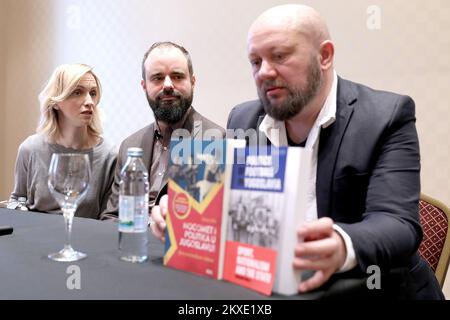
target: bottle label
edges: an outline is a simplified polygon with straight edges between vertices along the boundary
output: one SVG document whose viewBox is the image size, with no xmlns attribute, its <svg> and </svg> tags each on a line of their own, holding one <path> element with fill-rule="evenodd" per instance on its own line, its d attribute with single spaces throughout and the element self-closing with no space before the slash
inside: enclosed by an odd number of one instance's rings
<svg viewBox="0 0 450 320">
<path fill-rule="evenodd" d="M 141 196 L 129 196 L 119 195 L 119 231 L 132 233 L 145 232 L 148 227 L 148 194 Z"/>
</svg>

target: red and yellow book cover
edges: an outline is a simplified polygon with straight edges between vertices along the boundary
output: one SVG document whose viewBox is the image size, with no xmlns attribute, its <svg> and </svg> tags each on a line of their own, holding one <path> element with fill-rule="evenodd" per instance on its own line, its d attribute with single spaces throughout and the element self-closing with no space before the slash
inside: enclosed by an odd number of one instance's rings
<svg viewBox="0 0 450 320">
<path fill-rule="evenodd" d="M 168 202 L 169 206 L 166 221 L 167 226 L 166 233 L 164 264 L 170 267 L 217 279 L 221 279 L 221 253 L 223 257 L 223 241 L 222 237 L 223 219 L 222 214 L 224 187 L 224 164 L 217 160 L 214 155 L 199 152 L 193 154 L 185 161 L 176 158 L 171 160 L 168 189 Z"/>
</svg>

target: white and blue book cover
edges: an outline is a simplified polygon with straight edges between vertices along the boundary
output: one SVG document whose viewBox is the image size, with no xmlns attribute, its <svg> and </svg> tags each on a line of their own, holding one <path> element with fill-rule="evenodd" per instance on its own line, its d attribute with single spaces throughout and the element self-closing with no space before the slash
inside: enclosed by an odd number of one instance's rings
<svg viewBox="0 0 450 320">
<path fill-rule="evenodd" d="M 297 289 L 301 274 L 293 269 L 294 250 L 297 242 L 296 229 L 299 223 L 303 221 L 306 201 L 305 179 L 309 166 L 307 162 L 312 153 L 304 148 L 288 147 L 274 147 L 260 148 L 246 147 L 248 148 L 235 150 L 235 157 L 232 170 L 227 235 L 226 255 L 224 273 L 225 279 L 268 295 L 273 291 L 279 293 L 288 295 L 297 293 Z"/>
<path fill-rule="evenodd" d="M 279 245 L 280 225 L 283 214 L 287 151 L 287 147 L 277 148 L 248 148 L 235 150 L 235 157 L 232 169 L 228 224 L 225 265 L 224 270 L 224 279 L 257 291 L 267 295 L 271 294 L 275 278 L 277 253 Z"/>
</svg>

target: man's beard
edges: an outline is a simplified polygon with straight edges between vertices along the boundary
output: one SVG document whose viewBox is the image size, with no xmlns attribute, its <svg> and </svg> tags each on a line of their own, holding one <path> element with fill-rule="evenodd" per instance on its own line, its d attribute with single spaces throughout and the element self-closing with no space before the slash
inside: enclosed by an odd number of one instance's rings
<svg viewBox="0 0 450 320">
<path fill-rule="evenodd" d="M 183 117 L 191 105 L 193 100 L 193 91 L 191 91 L 190 95 L 186 97 L 182 95 L 182 94 L 175 90 L 164 90 L 158 94 L 154 100 L 149 97 L 148 93 L 146 93 L 147 99 L 150 106 L 154 113 L 155 119 L 158 121 L 162 121 L 169 124 L 174 124 L 180 121 Z M 168 95 L 179 98 L 174 100 L 162 101 L 160 96 L 166 96 Z"/>
<path fill-rule="evenodd" d="M 289 120 L 299 113 L 310 103 L 313 98 L 315 98 L 322 84 L 322 74 L 319 65 L 315 59 L 315 57 L 311 57 L 307 72 L 307 77 L 306 88 L 291 88 L 285 83 L 278 81 L 266 81 L 261 85 L 261 89 L 258 89 L 258 94 L 263 105 L 265 112 L 274 119 L 281 121 Z M 278 106 L 273 106 L 265 94 L 268 87 L 283 87 L 287 89 L 289 93 L 285 101 Z"/>
</svg>

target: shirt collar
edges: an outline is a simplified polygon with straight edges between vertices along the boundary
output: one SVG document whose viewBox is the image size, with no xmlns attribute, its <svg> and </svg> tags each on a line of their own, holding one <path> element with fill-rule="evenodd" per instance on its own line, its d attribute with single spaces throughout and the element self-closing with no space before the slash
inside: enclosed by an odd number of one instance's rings
<svg viewBox="0 0 450 320">
<path fill-rule="evenodd" d="M 337 84 L 338 80 L 336 72 L 333 70 L 333 83 L 323 106 L 308 136 L 307 146 L 312 146 L 317 139 L 318 134 L 316 131 L 321 128 L 325 128 L 331 125 L 336 120 L 337 96 Z M 270 116 L 266 114 L 258 129 L 264 133 L 274 146 L 287 146 L 288 144 L 285 125 L 284 121 L 275 120 Z M 311 137 L 312 134 L 315 137 Z"/>
<path fill-rule="evenodd" d="M 336 72 L 334 70 L 333 75 L 333 81 L 332 86 L 323 107 L 320 112 L 316 121 L 315 125 L 319 126 L 323 128 L 326 128 L 335 122 L 336 118 L 337 100 L 337 83 L 338 81 Z"/>
</svg>

